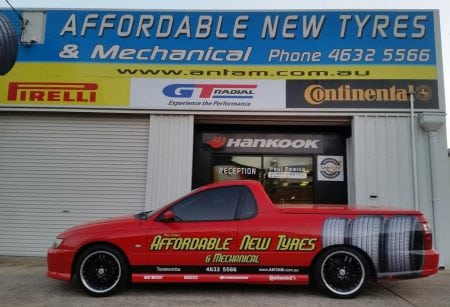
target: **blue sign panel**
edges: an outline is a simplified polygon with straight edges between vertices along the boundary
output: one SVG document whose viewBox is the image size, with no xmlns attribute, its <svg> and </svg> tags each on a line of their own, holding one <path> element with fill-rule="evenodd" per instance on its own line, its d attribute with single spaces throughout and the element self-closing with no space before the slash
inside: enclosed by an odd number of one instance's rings
<svg viewBox="0 0 450 307">
<path fill-rule="evenodd" d="M 45 42 L 21 53 L 19 61 L 114 63 L 152 64 L 239 65 L 436 65 L 434 16 L 432 11 L 293 11 L 271 12 L 196 12 L 110 11 L 47 11 Z"/>
</svg>

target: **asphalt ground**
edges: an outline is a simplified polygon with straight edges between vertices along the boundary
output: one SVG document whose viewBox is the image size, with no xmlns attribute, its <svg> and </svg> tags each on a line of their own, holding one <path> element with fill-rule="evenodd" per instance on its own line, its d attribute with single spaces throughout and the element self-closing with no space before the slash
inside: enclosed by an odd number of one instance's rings
<svg viewBox="0 0 450 307">
<path fill-rule="evenodd" d="M 93 298 L 84 293 L 74 282 L 70 283 L 51 279 L 46 276 L 46 259 L 35 257 L 12 257 L 0 256 L 0 306 L 141 306 L 237 306 L 241 307 L 258 306 L 379 306 L 385 307 L 390 306 L 450 306 L 450 270 L 441 271 L 437 274 L 427 278 L 397 281 L 382 281 L 378 283 L 370 282 L 364 293 L 356 298 L 348 300 L 331 299 L 320 294 L 314 287 L 306 286 L 278 286 L 222 284 L 132 284 L 112 297 L 100 298 Z"/>
</svg>

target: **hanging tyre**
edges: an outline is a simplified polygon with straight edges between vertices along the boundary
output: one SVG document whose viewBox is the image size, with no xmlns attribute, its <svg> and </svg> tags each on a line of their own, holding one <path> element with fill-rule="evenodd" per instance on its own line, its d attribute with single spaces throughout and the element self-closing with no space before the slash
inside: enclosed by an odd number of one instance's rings
<svg viewBox="0 0 450 307">
<path fill-rule="evenodd" d="M 413 251 L 423 250 L 424 241 L 422 227 L 420 221 L 414 216 L 395 216 L 388 221 L 385 250 L 386 264 L 386 270 L 389 272 L 412 272 L 421 270 L 423 263 L 423 255 Z"/>
<path fill-rule="evenodd" d="M 348 219 L 344 218 L 329 218 L 324 221 L 322 235 L 322 247 L 325 248 L 329 246 L 337 245 L 341 245 L 345 244 L 345 242 L 348 236 Z"/>
<path fill-rule="evenodd" d="M 352 221 L 351 232 L 351 245 L 355 246 L 365 251 L 372 261 L 373 264 L 376 271 L 379 272 L 381 267 L 382 245 L 382 237 L 384 230 L 385 218 L 381 216 L 361 216 Z"/>
<path fill-rule="evenodd" d="M 370 274 L 368 262 L 364 256 L 356 250 L 348 247 L 339 246 L 341 247 L 332 247 L 321 254 L 313 269 L 314 279 L 317 285 L 322 292 L 332 297 L 339 298 L 351 298 L 360 294 L 364 289 Z"/>
<path fill-rule="evenodd" d="M 18 42 L 13 26 L 5 15 L 0 14 L 0 75 L 4 75 L 10 71 L 14 65 L 16 61 L 18 52 Z"/>
<path fill-rule="evenodd" d="M 108 296 L 113 294 L 116 292 L 128 282 L 130 273 L 127 262 L 122 253 L 109 246 L 103 245 L 98 245 L 85 250 L 78 259 L 76 266 L 76 270 L 77 280 L 81 288 L 89 294 L 93 296 Z"/>
</svg>

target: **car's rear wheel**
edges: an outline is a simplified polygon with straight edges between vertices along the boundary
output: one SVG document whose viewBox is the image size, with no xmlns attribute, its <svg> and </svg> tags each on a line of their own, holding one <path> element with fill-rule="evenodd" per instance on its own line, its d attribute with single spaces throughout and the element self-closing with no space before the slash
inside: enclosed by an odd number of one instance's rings
<svg viewBox="0 0 450 307">
<path fill-rule="evenodd" d="M 129 267 L 122 253 L 109 246 L 103 245 L 97 245 L 89 248 L 82 253 L 78 259 L 76 267 L 77 280 L 82 289 L 92 296 L 108 296 L 113 294 L 127 283 L 129 279 Z"/>
<path fill-rule="evenodd" d="M 314 278 L 320 290 L 331 297 L 340 298 L 351 298 L 357 296 L 363 291 L 369 276 L 370 275 L 368 262 L 364 256 L 356 250 L 348 247 L 334 247 L 326 251 L 320 256 L 313 269 L 314 274 Z"/>
</svg>

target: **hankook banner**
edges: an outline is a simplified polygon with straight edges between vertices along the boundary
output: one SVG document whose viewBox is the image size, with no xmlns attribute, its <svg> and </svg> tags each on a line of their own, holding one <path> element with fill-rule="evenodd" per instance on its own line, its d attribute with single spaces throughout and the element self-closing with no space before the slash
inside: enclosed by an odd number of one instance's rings
<svg viewBox="0 0 450 307">
<path fill-rule="evenodd" d="M 310 154 L 323 152 L 323 135 L 295 134 L 259 134 L 255 133 L 251 134 L 239 133 L 226 133 L 222 134 L 214 133 L 203 133 L 203 146 L 215 152 L 226 153 L 266 153 L 278 153 L 293 154 L 306 153 Z"/>
<path fill-rule="evenodd" d="M 436 91 L 440 60 L 436 49 L 439 45 L 438 10 L 270 11 L 228 11 L 72 10 L 49 10 L 40 12 L 34 8 L 25 31 L 35 31 L 37 41 L 20 45 L 16 63 L 8 73 L 0 78 L 0 106 L 15 107 L 57 107 L 189 110 L 254 111 L 288 111 L 292 108 L 389 108 L 404 108 L 403 97 L 396 92 L 413 83 L 416 88 L 422 83 L 431 88 L 433 97 L 429 101 L 418 106 L 430 109 L 440 107 Z M 23 25 L 12 10 L 0 10 L 4 20 L 19 34 Z M 324 88 L 308 88 L 311 97 L 305 101 L 303 83 L 325 81 Z M 405 80 L 406 83 L 396 83 L 394 89 L 386 88 L 381 80 Z M 339 81 L 343 89 L 329 87 L 329 80 Z M 355 98 L 354 90 L 364 90 L 363 99 L 359 96 Z M 371 94 L 371 88 L 376 92 L 388 89 L 388 94 Z M 335 100 L 332 91 L 344 98 Z"/>
</svg>

